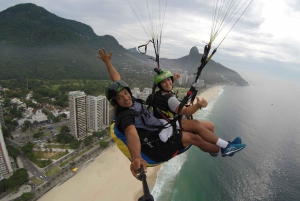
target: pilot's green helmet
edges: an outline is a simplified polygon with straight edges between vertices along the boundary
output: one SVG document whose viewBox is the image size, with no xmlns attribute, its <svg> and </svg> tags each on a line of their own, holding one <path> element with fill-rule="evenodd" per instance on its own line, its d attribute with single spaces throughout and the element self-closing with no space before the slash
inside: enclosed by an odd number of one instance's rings
<svg viewBox="0 0 300 201">
<path fill-rule="evenodd" d="M 154 81 L 157 86 L 161 81 L 162 81 L 168 78 L 171 78 L 173 83 L 173 81 L 174 81 L 172 73 L 168 70 L 161 69 L 159 72 L 161 72 L 154 75 Z"/>
</svg>

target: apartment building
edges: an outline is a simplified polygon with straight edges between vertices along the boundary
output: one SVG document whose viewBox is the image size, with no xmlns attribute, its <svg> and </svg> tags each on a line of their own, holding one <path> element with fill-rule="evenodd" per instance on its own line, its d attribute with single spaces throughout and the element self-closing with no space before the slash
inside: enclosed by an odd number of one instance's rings
<svg viewBox="0 0 300 201">
<path fill-rule="evenodd" d="M 6 126 L 5 125 L 3 114 L 2 104 L 0 101 L 0 123 L 2 126 Z"/>
<path fill-rule="evenodd" d="M 76 138 L 82 140 L 86 137 L 87 137 L 87 124 L 86 99 L 86 95 L 84 92 L 78 91 L 70 91 L 69 94 L 68 99 L 69 103 L 70 121 L 70 127 L 71 135 L 72 135 Z"/>
<path fill-rule="evenodd" d="M 86 100 L 87 116 L 87 128 L 92 130 L 93 131 L 98 131 L 102 130 L 110 124 L 110 108 L 112 107 L 107 100 L 105 96 L 99 95 L 101 96 L 87 96 Z"/>
<path fill-rule="evenodd" d="M 8 178 L 12 173 L 13 171 L 12 166 L 10 161 L 10 157 L 8 155 L 8 151 L 7 151 L 5 143 L 1 126 L 1 123 L 0 126 L 0 180 L 4 178 Z"/>
</svg>

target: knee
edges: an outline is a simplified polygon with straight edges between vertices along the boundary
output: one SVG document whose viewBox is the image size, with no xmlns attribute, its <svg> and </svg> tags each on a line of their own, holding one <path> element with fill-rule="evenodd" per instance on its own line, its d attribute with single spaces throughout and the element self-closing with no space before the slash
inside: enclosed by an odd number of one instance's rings
<svg viewBox="0 0 300 201">
<path fill-rule="evenodd" d="M 204 122 L 199 120 L 195 120 L 195 119 L 191 121 L 193 122 L 192 125 L 197 131 L 203 131 L 203 129 L 207 129 L 209 130 L 214 129 L 214 127 L 213 123 L 209 122 Z"/>
<path fill-rule="evenodd" d="M 214 132 L 214 128 L 215 128 L 214 124 L 212 122 L 208 122 L 207 125 L 207 127 L 206 128 L 212 132 Z"/>
<path fill-rule="evenodd" d="M 193 134 L 189 132 L 183 131 L 182 134 L 183 135 L 182 138 L 182 142 L 184 146 L 193 145 L 198 146 L 196 147 L 202 146 L 205 141 L 198 135 Z"/>
<path fill-rule="evenodd" d="M 206 143 L 204 139 L 198 135 L 194 135 L 191 137 L 194 145 L 198 147 L 203 147 L 205 144 Z"/>
<path fill-rule="evenodd" d="M 193 136 L 193 140 L 194 144 L 193 145 L 197 146 L 199 149 L 205 152 L 213 153 L 217 153 L 219 149 L 219 147 L 211 143 L 204 140 L 204 139 L 197 135 L 195 135 Z"/>
</svg>

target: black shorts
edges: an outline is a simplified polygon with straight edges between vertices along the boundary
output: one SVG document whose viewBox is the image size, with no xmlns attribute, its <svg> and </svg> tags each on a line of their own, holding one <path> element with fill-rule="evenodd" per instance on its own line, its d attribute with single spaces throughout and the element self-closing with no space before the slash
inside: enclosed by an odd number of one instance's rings
<svg viewBox="0 0 300 201">
<path fill-rule="evenodd" d="M 159 138 L 155 137 L 154 139 L 151 139 L 152 136 L 157 135 L 159 134 L 152 131 L 148 131 L 152 133 L 150 138 L 149 138 L 149 134 L 147 138 L 140 139 L 141 141 L 141 152 L 154 161 L 159 162 L 163 162 L 167 161 L 177 154 L 177 153 L 185 148 L 182 143 L 182 132 L 180 131 L 175 132 L 166 142 L 162 142 Z"/>
</svg>

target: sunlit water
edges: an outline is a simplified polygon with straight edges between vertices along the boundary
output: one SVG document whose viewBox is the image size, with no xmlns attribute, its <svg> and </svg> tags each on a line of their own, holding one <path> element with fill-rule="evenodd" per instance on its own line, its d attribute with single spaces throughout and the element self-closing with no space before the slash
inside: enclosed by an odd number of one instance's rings
<svg viewBox="0 0 300 201">
<path fill-rule="evenodd" d="M 193 117 L 200 119 L 211 120 L 215 125 L 215 134 L 225 140 L 233 140 L 236 136 L 240 136 L 247 147 L 232 157 L 213 157 L 194 147 L 184 154 L 164 164 L 158 174 L 158 179 L 152 191 L 155 201 L 196 201 L 243 200 L 300 200 L 300 156 L 300 86 L 273 79 L 267 79 L 259 77 L 252 77 L 246 81 L 251 85 L 246 87 L 232 86 L 226 86 L 220 87 L 220 93 L 210 102 L 209 106 Z"/>
</svg>

